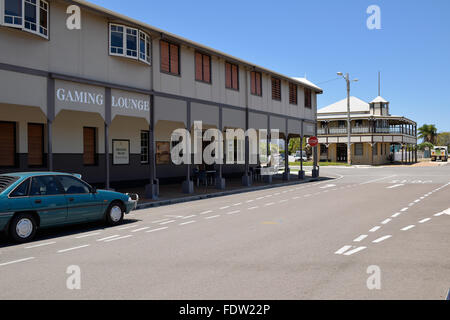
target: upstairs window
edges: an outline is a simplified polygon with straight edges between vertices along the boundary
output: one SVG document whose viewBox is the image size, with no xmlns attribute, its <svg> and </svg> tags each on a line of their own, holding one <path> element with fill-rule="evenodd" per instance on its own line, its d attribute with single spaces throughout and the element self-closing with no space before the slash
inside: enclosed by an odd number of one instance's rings
<svg viewBox="0 0 450 320">
<path fill-rule="evenodd" d="M 232 64 L 232 63 L 227 62 L 225 63 L 226 83 L 226 88 L 235 90 L 239 90 L 239 68 L 236 64 Z"/>
<path fill-rule="evenodd" d="M 304 100 L 305 105 L 305 108 L 312 108 L 312 93 L 311 89 L 306 88 L 304 89 L 305 97 L 304 95 L 305 101 Z"/>
<path fill-rule="evenodd" d="M 281 80 L 277 78 L 272 78 L 272 99 L 275 100 L 281 101 Z"/>
<path fill-rule="evenodd" d="M 294 83 L 289 83 L 289 103 L 295 105 L 299 104 L 298 103 L 297 94 L 297 85 L 293 84 Z"/>
<path fill-rule="evenodd" d="M 48 28 L 49 6 L 47 1 L 39 0 L 4 0 L 3 25 L 16 28 L 48 38 Z"/>
<path fill-rule="evenodd" d="M 251 74 L 251 94 L 258 96 L 262 96 L 262 80 L 261 82 L 262 76 L 260 72 L 252 71 Z"/>
<path fill-rule="evenodd" d="M 208 55 L 197 52 L 195 54 L 195 68 L 196 72 L 195 79 L 198 81 L 206 82 L 207 83 L 211 83 L 211 57 Z"/>
<path fill-rule="evenodd" d="M 114 24 L 110 24 L 110 55 L 121 56 L 141 61 L 148 64 L 151 64 L 150 44 L 151 40 L 148 35 L 140 30 L 121 25 Z"/>
<path fill-rule="evenodd" d="M 179 53 L 180 49 L 178 45 L 167 42 L 168 41 L 161 40 L 160 43 L 161 67 L 160 65 L 161 72 L 170 73 L 168 74 L 178 75 L 180 74 L 179 61 Z"/>
</svg>

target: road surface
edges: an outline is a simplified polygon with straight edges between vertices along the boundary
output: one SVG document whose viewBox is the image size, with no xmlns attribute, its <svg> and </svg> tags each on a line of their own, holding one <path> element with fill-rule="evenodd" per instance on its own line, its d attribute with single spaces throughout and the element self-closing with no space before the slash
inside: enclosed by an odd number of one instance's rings
<svg viewBox="0 0 450 320">
<path fill-rule="evenodd" d="M 127 216 L 124 225 L 108 228 L 95 224 L 41 231 L 35 242 L 16 246 L 2 239 L 0 243 L 0 299 L 324 299 L 446 299 L 450 285 L 450 165 L 438 167 L 410 168 L 381 167 L 371 168 L 321 168 L 321 175 L 334 178 L 326 181 L 284 187 L 137 211 Z M 80 284 L 81 289 L 73 289 L 70 283 Z"/>
</svg>

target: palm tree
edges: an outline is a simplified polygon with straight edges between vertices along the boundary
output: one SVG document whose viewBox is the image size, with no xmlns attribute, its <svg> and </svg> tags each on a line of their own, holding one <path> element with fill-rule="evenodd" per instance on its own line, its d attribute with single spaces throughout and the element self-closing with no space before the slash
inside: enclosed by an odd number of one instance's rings
<svg viewBox="0 0 450 320">
<path fill-rule="evenodd" d="M 424 124 L 423 126 L 418 129 L 419 134 L 419 138 L 422 138 L 424 142 L 429 142 L 433 144 L 435 144 L 437 135 L 437 127 L 436 129 L 435 125 L 430 125 Z"/>
</svg>

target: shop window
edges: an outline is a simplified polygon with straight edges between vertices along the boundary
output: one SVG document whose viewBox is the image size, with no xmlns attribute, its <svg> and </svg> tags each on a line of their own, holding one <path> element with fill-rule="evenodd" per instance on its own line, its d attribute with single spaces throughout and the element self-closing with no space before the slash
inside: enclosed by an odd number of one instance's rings
<svg viewBox="0 0 450 320">
<path fill-rule="evenodd" d="M 4 0 L 3 25 L 16 28 L 48 38 L 48 32 L 49 6 L 47 1 L 39 0 Z"/>
<path fill-rule="evenodd" d="M 323 156 L 327 156 L 328 154 L 328 149 L 327 145 L 323 144 L 321 144 L 320 147 L 320 155 Z"/>
<path fill-rule="evenodd" d="M 90 166 L 97 165 L 96 142 L 96 128 L 84 127 L 83 130 L 83 164 L 86 166 Z"/>
<path fill-rule="evenodd" d="M 142 165 L 143 164 L 148 164 L 149 162 L 149 131 L 141 131 L 141 151 L 140 156 Z"/>
<path fill-rule="evenodd" d="M 33 124 L 29 123 L 28 126 L 28 166 L 32 166 L 41 167 L 44 165 L 44 124 Z"/>
<path fill-rule="evenodd" d="M 123 25 L 110 24 L 110 55 L 119 56 L 130 58 L 135 60 L 139 60 L 150 65 L 151 61 L 151 38 L 145 33 L 137 29 L 128 27 Z"/>
<path fill-rule="evenodd" d="M 13 122 L 0 122 L 0 167 L 14 167 L 16 164 L 16 124 Z"/>
<path fill-rule="evenodd" d="M 355 143 L 355 156 L 363 156 L 363 143 Z"/>
</svg>

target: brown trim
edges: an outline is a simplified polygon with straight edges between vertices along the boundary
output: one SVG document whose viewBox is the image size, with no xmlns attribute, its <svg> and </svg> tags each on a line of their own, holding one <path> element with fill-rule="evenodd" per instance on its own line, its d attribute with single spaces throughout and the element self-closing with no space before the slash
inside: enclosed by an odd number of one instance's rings
<svg viewBox="0 0 450 320">
<path fill-rule="evenodd" d="M 17 144 L 17 124 L 16 122 L 6 121 L 0 121 L 0 125 L 3 124 L 9 124 L 13 126 L 13 146 L 12 144 L 13 150 L 13 162 L 11 165 L 7 164 L 3 165 L 0 164 L 0 168 L 16 168 L 18 164 Z M 5 147 L 3 141 L 0 145 L 0 147 Z M 3 138 L 3 134 L 2 136 L 1 134 L 0 139 Z"/>
<path fill-rule="evenodd" d="M 46 166 L 45 155 L 45 129 L 44 124 L 40 123 L 28 123 L 27 125 L 28 145 L 28 154 L 27 152 L 28 160 L 28 167 L 33 168 L 41 168 Z M 33 127 L 31 126 L 40 127 L 41 135 L 41 146 L 40 150 L 41 154 L 40 156 L 41 158 L 41 162 L 40 163 L 36 163 L 30 164 L 30 127 Z"/>
<path fill-rule="evenodd" d="M 98 164 L 97 142 L 97 128 L 93 127 L 83 127 L 83 166 L 97 166 Z M 90 155 L 86 153 L 86 132 L 90 130 L 94 131 L 93 132 L 93 153 L 92 158 L 93 156 L 92 162 L 87 161 L 86 157 Z"/>
</svg>

